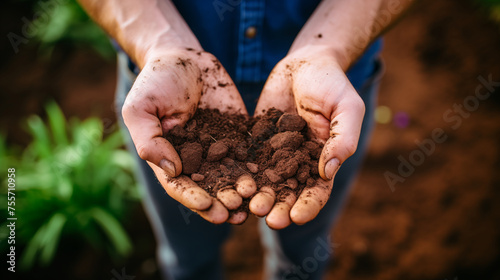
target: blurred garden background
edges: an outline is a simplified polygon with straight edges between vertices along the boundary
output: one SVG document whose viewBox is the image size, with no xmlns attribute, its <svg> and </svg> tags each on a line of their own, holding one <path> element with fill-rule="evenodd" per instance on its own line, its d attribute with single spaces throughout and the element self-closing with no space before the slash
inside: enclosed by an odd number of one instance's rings
<svg viewBox="0 0 500 280">
<path fill-rule="evenodd" d="M 500 280 L 500 0 L 422 0 L 416 2 L 405 18 L 385 35 L 383 57 L 386 68 L 379 95 L 379 106 L 376 112 L 377 125 L 365 163 L 342 215 L 332 233 L 336 251 L 325 279 L 413 279 L 417 280 L 472 279 Z M 104 33 L 92 23 L 74 0 L 2 1 L 0 12 L 2 41 L 0 48 L 0 166 L 1 170 L 0 205 L 0 249 L 3 262 L 0 279 L 117 279 L 125 273 L 138 279 L 159 279 L 155 255 L 155 240 L 140 202 L 141 191 L 133 177 L 134 169 L 130 156 L 126 153 L 117 127 L 113 102 L 116 79 L 116 55 Z M 256 227 L 256 218 L 252 217 L 244 225 L 235 227 L 231 238 L 223 250 L 228 279 L 259 279 L 262 274 L 262 253 Z M 16 273 L 7 272 L 9 253 L 7 217 L 16 217 Z M 15 168 L 15 215 L 9 215 L 8 202 L 8 168 Z M 437 130 L 446 140 L 439 143 L 432 139 Z M 401 171 L 400 164 L 405 161 L 412 165 Z"/>
</svg>

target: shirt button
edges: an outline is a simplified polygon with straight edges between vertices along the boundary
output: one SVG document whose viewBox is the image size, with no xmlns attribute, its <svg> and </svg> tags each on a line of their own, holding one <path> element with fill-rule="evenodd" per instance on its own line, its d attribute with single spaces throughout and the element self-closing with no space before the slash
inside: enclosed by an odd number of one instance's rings
<svg viewBox="0 0 500 280">
<path fill-rule="evenodd" d="M 256 27 L 252 26 L 251 26 L 247 28 L 245 32 L 245 37 L 249 39 L 251 39 L 255 38 L 257 34 L 257 30 Z"/>
</svg>

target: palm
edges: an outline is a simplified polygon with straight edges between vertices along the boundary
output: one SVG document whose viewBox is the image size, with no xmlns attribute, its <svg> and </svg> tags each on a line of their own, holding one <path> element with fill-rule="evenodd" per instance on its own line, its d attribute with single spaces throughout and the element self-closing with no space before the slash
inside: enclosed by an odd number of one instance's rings
<svg viewBox="0 0 500 280">
<path fill-rule="evenodd" d="M 266 83 L 256 109 L 256 115 L 274 107 L 286 112 L 296 113 L 303 117 L 308 124 L 309 133 L 310 137 L 324 143 L 325 147 L 320 158 L 318 168 L 322 179 L 318 180 L 317 185 L 307 189 L 297 198 L 289 198 L 283 201 L 279 201 L 273 206 L 269 203 L 262 203 L 264 194 L 256 194 L 255 202 L 250 204 L 251 210 L 263 216 L 267 214 L 266 220 L 269 226 L 277 229 L 286 227 L 292 222 L 302 224 L 312 220 L 326 203 L 330 195 L 333 182 L 333 177 L 342 162 L 355 152 L 358 140 L 364 111 L 364 104 L 335 60 L 312 55 L 296 57 L 290 56 L 282 60 L 275 68 Z"/>
<path fill-rule="evenodd" d="M 169 195 L 187 207 L 197 212 L 204 218 L 213 223 L 222 223 L 228 219 L 228 211 L 221 203 L 212 197 L 186 176 L 180 175 L 182 171 L 182 164 L 179 156 L 171 144 L 164 138 L 175 125 L 184 125 L 194 114 L 197 108 L 207 108 L 218 109 L 223 112 L 229 112 L 247 114 L 244 104 L 232 80 L 215 57 L 208 53 L 189 50 L 181 50 L 159 54 L 149 59 L 134 84 L 125 102 L 123 109 L 123 116 L 140 157 L 148 162 L 158 179 Z"/>
</svg>

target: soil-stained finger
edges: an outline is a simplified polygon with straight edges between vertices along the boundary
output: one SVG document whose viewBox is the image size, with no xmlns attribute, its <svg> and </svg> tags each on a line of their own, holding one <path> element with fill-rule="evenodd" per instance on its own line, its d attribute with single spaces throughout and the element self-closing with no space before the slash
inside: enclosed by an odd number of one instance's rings
<svg viewBox="0 0 500 280">
<path fill-rule="evenodd" d="M 229 216 L 229 213 L 225 206 L 219 201 L 217 199 L 213 198 L 213 202 L 211 207 L 207 210 L 203 211 L 194 211 L 197 213 L 203 218 L 209 222 L 213 223 L 214 224 L 220 224 L 226 222 Z"/>
<path fill-rule="evenodd" d="M 242 203 L 242 199 L 241 197 L 236 190 L 232 189 L 224 189 L 217 192 L 217 198 L 226 208 L 230 210 L 234 210 L 238 208 Z"/>
<path fill-rule="evenodd" d="M 282 201 L 276 203 L 269 214 L 268 214 L 266 218 L 266 222 L 269 227 L 273 229 L 282 229 L 288 226 L 292 223 L 290 216 L 290 211 L 292 207 L 296 201 L 296 195 L 291 192 L 286 195 Z"/>
<path fill-rule="evenodd" d="M 166 191 L 168 195 L 182 204 L 188 208 L 195 210 L 205 210 L 209 208 L 212 204 L 213 199 L 206 191 L 201 188 L 187 176 L 183 175 L 173 178 L 167 175 L 162 169 L 155 165 L 149 162 L 150 167 L 152 168 L 156 175 L 159 181 Z"/>
<path fill-rule="evenodd" d="M 297 201 L 293 206 L 290 212 L 290 216 L 292 221 L 297 224 L 301 225 L 306 223 L 315 218 L 319 212 L 321 210 L 328 200 L 331 192 L 333 181 L 328 182 L 318 178 L 316 185 L 312 187 L 304 189 L 300 195 Z"/>
<path fill-rule="evenodd" d="M 247 174 L 243 174 L 245 175 L 240 176 L 237 181 L 235 186 L 236 190 L 243 198 L 247 198 L 251 196 L 257 191 L 257 187 L 256 183 L 253 178 L 249 175 Z"/>
<path fill-rule="evenodd" d="M 266 187 L 262 187 L 258 193 L 252 198 L 249 204 L 249 208 L 251 212 L 260 217 L 262 217 L 268 214 L 271 210 L 275 202 L 276 198 L 275 192 L 269 187 L 267 185 Z"/>
<path fill-rule="evenodd" d="M 248 217 L 248 213 L 243 211 L 239 212 L 237 212 L 230 215 L 229 219 L 227 221 L 228 223 L 236 225 L 239 225 L 245 222 Z"/>
</svg>

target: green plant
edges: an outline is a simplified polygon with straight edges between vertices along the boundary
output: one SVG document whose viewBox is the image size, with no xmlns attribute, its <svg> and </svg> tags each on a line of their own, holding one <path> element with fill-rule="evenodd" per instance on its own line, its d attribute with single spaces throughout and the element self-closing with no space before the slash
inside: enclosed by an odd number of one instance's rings
<svg viewBox="0 0 500 280">
<path fill-rule="evenodd" d="M 106 58 L 113 58 L 115 51 L 111 44 L 109 39 L 102 29 L 92 21 L 78 3 L 74 0 L 68 0 L 64 1 L 56 0 L 39 0 L 32 3 L 35 14 L 41 14 L 40 20 L 35 20 L 32 24 L 36 25 L 36 37 L 41 44 L 40 47 L 42 51 L 50 54 L 53 48 L 58 44 L 65 43 L 74 46 L 90 47 L 102 56 Z"/>
<path fill-rule="evenodd" d="M 483 6 L 487 9 L 492 19 L 498 22 L 500 22 L 500 0 L 475 0 L 477 1 Z"/>
<path fill-rule="evenodd" d="M 31 116 L 26 123 L 33 140 L 21 155 L 19 160 L 11 160 L 10 164 L 0 161 L 1 168 L 12 167 L 16 168 L 16 207 L 15 216 L 18 222 L 15 245 L 24 247 L 21 259 L 21 267 L 30 268 L 38 261 L 43 265 L 51 264 L 62 238 L 79 238 L 89 243 L 98 249 L 105 247 L 113 257 L 126 257 L 132 250 L 131 242 L 121 223 L 131 205 L 137 202 L 139 197 L 137 188 L 133 178 L 133 160 L 127 152 L 121 149 L 123 141 L 119 131 L 115 132 L 103 139 L 103 123 L 95 117 L 82 121 L 74 119 L 68 123 L 58 106 L 53 102 L 46 107 L 48 124 L 44 123 L 39 116 Z M 5 152 L 5 141 L 1 141 L 0 154 Z M 2 225 L 2 237 L 5 237 L 5 225 Z M 2 196 L 7 191 L 2 188 Z M 8 186 L 4 181 L 3 186 Z"/>
</svg>

